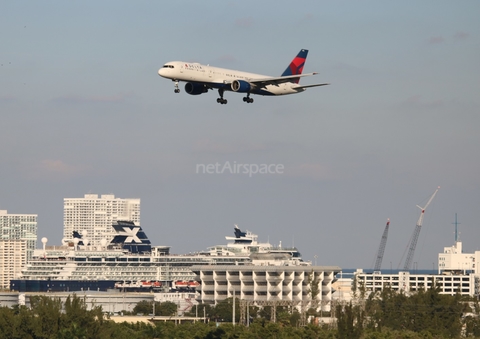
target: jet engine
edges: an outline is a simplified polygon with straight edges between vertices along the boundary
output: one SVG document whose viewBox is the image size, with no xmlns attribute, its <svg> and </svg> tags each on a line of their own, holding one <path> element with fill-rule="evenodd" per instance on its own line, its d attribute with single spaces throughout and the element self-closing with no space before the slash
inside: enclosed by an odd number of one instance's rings
<svg viewBox="0 0 480 339">
<path fill-rule="evenodd" d="M 205 85 L 201 84 L 188 82 L 188 83 L 185 84 L 185 90 L 188 94 L 193 95 L 197 95 L 208 92 L 208 89 Z"/>
<path fill-rule="evenodd" d="M 234 80 L 231 84 L 231 90 L 235 92 L 246 93 L 250 92 L 252 86 L 251 85 L 249 82 L 242 80 Z"/>
</svg>

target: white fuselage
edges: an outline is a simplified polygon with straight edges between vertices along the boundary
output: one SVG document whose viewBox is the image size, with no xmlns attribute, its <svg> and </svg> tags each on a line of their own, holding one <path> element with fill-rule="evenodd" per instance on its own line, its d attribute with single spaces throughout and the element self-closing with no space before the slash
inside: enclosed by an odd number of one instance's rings
<svg viewBox="0 0 480 339">
<path fill-rule="evenodd" d="M 163 77 L 177 81 L 208 84 L 212 88 L 222 88 L 226 90 L 231 90 L 229 85 L 235 80 L 241 80 L 249 82 L 253 80 L 274 78 L 268 76 L 257 74 L 227 69 L 192 63 L 177 61 L 169 62 L 159 69 L 158 74 Z M 251 93 L 262 95 L 280 95 L 293 94 L 306 90 L 294 82 L 285 82 L 277 84 L 269 84 L 261 88 L 252 89 Z"/>
</svg>

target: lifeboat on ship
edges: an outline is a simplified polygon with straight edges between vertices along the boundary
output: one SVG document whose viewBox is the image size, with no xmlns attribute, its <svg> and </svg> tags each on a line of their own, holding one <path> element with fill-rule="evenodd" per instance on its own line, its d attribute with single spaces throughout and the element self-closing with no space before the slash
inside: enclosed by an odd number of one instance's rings
<svg viewBox="0 0 480 339">
<path fill-rule="evenodd" d="M 180 290 L 193 290 L 197 288 L 200 285 L 199 282 L 191 280 L 189 281 L 179 280 L 174 283 L 174 288 Z"/>
<path fill-rule="evenodd" d="M 142 287 L 145 288 L 150 288 L 161 287 L 161 282 L 157 281 L 142 281 L 141 284 Z"/>
</svg>

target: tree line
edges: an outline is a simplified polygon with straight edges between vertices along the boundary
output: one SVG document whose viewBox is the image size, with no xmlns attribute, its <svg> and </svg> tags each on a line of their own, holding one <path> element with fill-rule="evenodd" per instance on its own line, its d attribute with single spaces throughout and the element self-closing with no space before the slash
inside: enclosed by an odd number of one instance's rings
<svg viewBox="0 0 480 339">
<path fill-rule="evenodd" d="M 440 293 L 440 288 L 434 286 L 426 290 L 422 289 L 410 295 L 396 291 L 388 287 L 379 292 L 370 294 L 366 300 L 362 297 L 355 302 L 336 306 L 335 311 L 337 319 L 338 338 L 391 338 L 385 333 L 404 333 L 399 338 L 439 338 L 480 337 L 480 311 L 477 298 L 463 297 L 459 294 L 453 296 Z"/>
<path fill-rule="evenodd" d="M 285 307 L 276 307 L 276 323 L 271 320 L 272 309 L 268 306 L 261 308 L 250 306 L 248 310 L 250 317 L 249 326 L 240 323 L 240 303 L 238 298 L 235 303 L 235 327 L 232 323 L 233 317 L 233 299 L 229 298 L 220 302 L 216 306 L 201 304 L 184 315 L 206 317 L 210 322 L 184 323 L 177 325 L 173 323 L 116 323 L 108 319 L 100 306 L 88 308 L 85 299 L 72 294 L 63 304 L 58 298 L 40 296 L 30 297 L 31 308 L 18 305 L 12 308 L 0 307 L 0 338 L 17 339 L 33 339 L 116 338 L 120 339 L 183 338 L 205 339 L 224 338 L 305 338 L 309 339 L 330 338 L 358 338 L 362 339 L 401 338 L 456 338 L 465 337 L 480 338 L 480 323 L 478 302 L 472 299 L 466 300 L 460 296 L 441 295 L 439 289 L 435 288 L 408 295 L 386 288 L 380 293 L 372 294 L 367 298 L 344 304 L 333 306 L 331 315 L 337 319 L 335 325 L 317 324 L 313 320 L 320 315 L 313 309 L 308 310 L 306 315 L 310 322 L 305 324 L 300 321 L 302 316 L 295 308 Z M 177 311 L 176 304 L 169 302 L 155 304 L 155 315 L 174 315 Z M 134 313 L 153 314 L 153 302 L 142 301 L 135 306 Z"/>
</svg>

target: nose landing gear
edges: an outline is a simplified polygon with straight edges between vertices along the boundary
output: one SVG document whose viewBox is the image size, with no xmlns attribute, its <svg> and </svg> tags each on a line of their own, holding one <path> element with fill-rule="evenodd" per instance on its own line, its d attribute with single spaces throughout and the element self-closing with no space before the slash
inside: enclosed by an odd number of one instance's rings
<svg viewBox="0 0 480 339">
<path fill-rule="evenodd" d="M 175 81 L 175 86 L 174 93 L 180 93 L 179 84 L 179 82 L 177 81 Z"/>
</svg>

